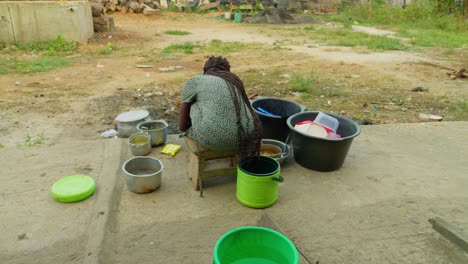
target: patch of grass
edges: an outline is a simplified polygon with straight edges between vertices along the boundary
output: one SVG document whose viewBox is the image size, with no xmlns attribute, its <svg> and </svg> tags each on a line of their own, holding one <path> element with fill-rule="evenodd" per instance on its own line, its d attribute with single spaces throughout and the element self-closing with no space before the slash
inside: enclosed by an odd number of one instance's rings
<svg viewBox="0 0 468 264">
<path fill-rule="evenodd" d="M 346 29 L 327 29 L 323 28 L 314 32 L 310 32 L 309 35 L 311 39 L 317 39 L 320 41 L 332 46 L 343 46 L 352 47 L 361 46 L 366 47 L 373 50 L 408 50 L 408 48 L 400 42 L 400 40 L 383 36 L 369 35 L 365 33 L 360 32 L 356 32 Z"/>
<path fill-rule="evenodd" d="M 313 25 L 309 25 L 311 26 L 307 26 L 303 28 L 305 31 L 312 31 L 316 29 Z"/>
<path fill-rule="evenodd" d="M 447 48 L 459 48 L 466 45 L 468 36 L 468 24 L 461 13 L 453 8 L 453 1 L 416 0 L 408 4 L 405 9 L 398 6 L 387 5 L 382 2 L 376 3 L 372 9 L 372 14 L 369 13 L 369 6 L 365 4 L 344 7 L 344 11 L 336 15 L 330 15 L 325 18 L 346 24 L 356 23 L 389 27 L 398 32 L 399 36 L 406 37 L 411 39 L 411 44 L 417 47 L 428 47 L 437 46 Z"/>
<path fill-rule="evenodd" d="M 453 112 L 454 112 L 455 116 L 461 120 L 467 120 L 468 118 L 468 101 L 458 101 L 460 102 L 452 103 L 450 107 Z"/>
<path fill-rule="evenodd" d="M 25 139 L 24 144 L 26 146 L 32 146 L 44 144 L 46 140 L 46 137 L 45 137 L 43 132 L 41 133 L 37 136 L 33 136 L 29 134 L 29 132 L 25 135 Z"/>
<path fill-rule="evenodd" d="M 20 50 L 34 53 L 39 52 L 44 52 L 48 55 L 51 56 L 64 53 L 69 54 L 76 50 L 77 46 L 76 42 L 72 41 L 66 41 L 62 36 L 58 35 L 56 38 L 48 41 L 40 42 L 32 42 L 25 44 L 21 44 L 17 42 L 13 44 Z"/>
<path fill-rule="evenodd" d="M 105 47 L 102 47 L 96 50 L 97 54 L 105 56 L 112 54 L 113 51 L 116 50 L 115 46 L 110 42 L 108 42 Z"/>
<path fill-rule="evenodd" d="M 164 32 L 165 34 L 172 35 L 186 35 L 191 34 L 191 32 L 179 30 L 168 30 Z"/>
<path fill-rule="evenodd" d="M 183 43 L 173 44 L 163 49 L 162 52 L 163 56 L 165 54 L 179 53 L 188 54 L 193 54 L 195 48 L 200 47 L 200 46 L 191 42 L 185 42 Z"/>
<path fill-rule="evenodd" d="M 0 149 L 6 147 L 4 145 L 0 143 Z"/>
<path fill-rule="evenodd" d="M 234 52 L 242 50 L 248 47 L 249 46 L 245 43 L 234 41 L 236 42 L 224 42 L 220 40 L 216 39 L 213 39 L 208 45 L 205 49 L 207 51 L 213 53 L 222 54 Z"/>
<path fill-rule="evenodd" d="M 466 34 L 454 34 L 454 33 L 439 29 L 423 29 L 415 30 L 403 28 L 397 32 L 397 36 L 409 38 L 411 39 L 410 42 L 413 46 L 422 47 L 440 47 L 453 49 L 462 47 L 468 43 L 468 30 Z"/>
<path fill-rule="evenodd" d="M 292 74 L 290 79 L 288 83 L 288 90 L 294 92 L 304 92 L 313 94 L 317 94 L 321 92 L 322 89 L 316 86 L 317 80 L 318 80 L 318 76 L 315 72 L 311 71 L 311 72 L 305 74 L 303 73 L 295 72 Z"/>
<path fill-rule="evenodd" d="M 46 56 L 41 58 L 33 60 L 6 59 L 0 59 L 0 74 L 13 73 L 21 73 L 23 74 L 28 73 L 43 72 L 55 69 L 66 66 L 72 64 L 72 61 L 66 58 L 59 57 L 55 56 Z"/>
</svg>

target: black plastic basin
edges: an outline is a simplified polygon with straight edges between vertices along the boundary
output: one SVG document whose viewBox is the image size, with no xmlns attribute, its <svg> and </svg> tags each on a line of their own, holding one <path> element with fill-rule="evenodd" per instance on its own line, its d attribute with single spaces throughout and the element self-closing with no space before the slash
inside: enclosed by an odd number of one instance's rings
<svg viewBox="0 0 468 264">
<path fill-rule="evenodd" d="M 290 131 L 285 121 L 291 116 L 297 113 L 303 112 L 305 108 L 301 105 L 295 102 L 283 99 L 275 98 L 260 98 L 252 101 L 252 106 L 254 109 L 262 124 L 262 138 L 279 140 L 280 141 L 285 142 L 290 132 Z M 274 116 L 262 113 L 258 109 L 259 107 L 275 115 Z"/>
<path fill-rule="evenodd" d="M 319 138 L 304 134 L 295 130 L 294 127 L 296 123 L 307 120 L 313 121 L 319 112 L 313 111 L 309 111 L 296 114 L 287 119 L 287 124 L 291 130 L 292 144 L 295 161 L 302 166 L 309 169 L 319 171 L 333 171 L 339 169 L 342 165 L 346 157 L 354 137 L 358 136 L 360 133 L 360 128 L 358 124 L 351 119 L 330 113 L 325 113 L 339 120 L 339 126 L 336 133 L 341 135 L 340 139 Z"/>
</svg>

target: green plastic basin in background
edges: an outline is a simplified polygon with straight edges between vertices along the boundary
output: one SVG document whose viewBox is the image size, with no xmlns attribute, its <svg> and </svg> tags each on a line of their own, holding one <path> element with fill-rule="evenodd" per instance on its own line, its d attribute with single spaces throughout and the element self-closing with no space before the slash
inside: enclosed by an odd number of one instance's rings
<svg viewBox="0 0 468 264">
<path fill-rule="evenodd" d="M 257 226 L 246 226 L 231 230 L 223 235 L 217 242 L 214 249 L 213 264 L 299 264 L 299 259 L 298 252 L 294 244 L 284 235 L 274 230 Z"/>
</svg>

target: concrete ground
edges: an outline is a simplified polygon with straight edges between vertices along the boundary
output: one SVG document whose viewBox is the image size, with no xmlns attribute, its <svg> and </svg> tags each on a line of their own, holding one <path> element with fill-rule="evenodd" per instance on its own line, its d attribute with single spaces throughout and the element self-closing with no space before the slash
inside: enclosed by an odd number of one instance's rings
<svg viewBox="0 0 468 264">
<path fill-rule="evenodd" d="M 426 219 L 438 216 L 460 228 L 468 231 L 468 143 L 468 122 L 441 122 L 362 127 L 362 134 L 354 140 L 343 167 L 339 171 L 324 173 L 307 170 L 289 159 L 281 169 L 285 181 L 280 185 L 278 202 L 271 207 L 263 210 L 247 208 L 236 200 L 234 178 L 206 187 L 201 199 L 186 175 L 187 153 L 183 142 L 174 134 L 168 141 L 184 145 L 183 149 L 173 158 L 159 153 L 161 147 L 153 148 L 151 155 L 161 160 L 164 165 L 162 188 L 150 194 L 134 194 L 127 190 L 121 177 L 120 166 L 130 155 L 124 139 L 106 139 L 63 143 L 50 146 L 0 148 L 0 162 L 2 166 L 0 193 L 0 224 L 2 232 L 0 239 L 0 263 L 211 263 L 214 245 L 221 235 L 233 228 L 245 225 L 265 225 L 265 215 L 269 215 L 289 238 L 293 240 L 311 263 L 433 263 L 468 263 L 468 255 L 432 229 Z M 61 204 L 50 197 L 50 186 L 62 176 L 79 173 L 90 175 L 97 183 L 96 193 L 87 200 L 72 204 Z M 309 263 L 303 258 L 301 263 Z"/>
</svg>

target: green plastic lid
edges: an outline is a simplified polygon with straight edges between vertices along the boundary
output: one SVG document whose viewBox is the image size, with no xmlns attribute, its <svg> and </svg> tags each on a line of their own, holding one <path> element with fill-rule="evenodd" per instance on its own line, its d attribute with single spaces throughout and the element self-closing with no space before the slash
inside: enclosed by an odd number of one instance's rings
<svg viewBox="0 0 468 264">
<path fill-rule="evenodd" d="M 83 200 L 87 198 L 93 194 L 96 188 L 96 185 L 94 181 L 91 177 L 82 175 L 73 175 L 71 176 L 66 176 L 62 178 L 53 184 L 51 191 L 52 196 L 58 201 L 67 203 L 76 202 Z"/>
</svg>

